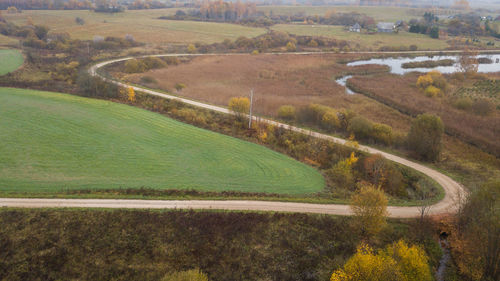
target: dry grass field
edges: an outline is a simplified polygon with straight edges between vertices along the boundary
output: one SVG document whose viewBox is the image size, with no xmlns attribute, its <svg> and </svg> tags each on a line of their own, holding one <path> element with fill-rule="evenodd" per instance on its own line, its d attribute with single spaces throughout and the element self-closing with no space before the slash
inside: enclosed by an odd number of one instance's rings
<svg viewBox="0 0 500 281">
<path fill-rule="evenodd" d="M 496 109 L 490 116 L 480 116 L 454 108 L 449 102 L 440 98 L 434 98 L 428 97 L 420 90 L 414 86 L 419 75 L 415 73 L 411 73 L 403 76 L 393 75 L 377 75 L 370 77 L 355 77 L 349 81 L 359 91 L 367 94 L 384 103 L 394 105 L 392 106 L 410 114 L 418 114 L 427 112 L 439 115 L 442 119 L 449 133 L 455 134 L 461 138 L 485 148 L 491 152 L 500 153 L 500 143 L 497 142 L 500 137 L 500 117 Z"/>
<path fill-rule="evenodd" d="M 417 8 L 391 7 L 345 6 L 262 6 L 257 9 L 268 14 L 272 11 L 273 14 L 284 15 L 292 15 L 303 12 L 304 13 L 311 16 L 318 15 L 323 16 L 328 11 L 335 11 L 338 13 L 348 13 L 353 12 L 365 14 L 372 17 L 377 21 L 387 21 L 408 20 L 420 17 L 424 14 L 425 10 Z"/>
<path fill-rule="evenodd" d="M 268 116 L 276 116 L 278 108 L 282 105 L 305 106 L 311 103 L 318 103 L 340 109 L 345 108 L 351 109 L 364 115 L 374 121 L 389 124 L 397 130 L 405 130 L 408 126 L 409 118 L 390 108 L 361 95 L 349 95 L 345 93 L 345 89 L 335 82 L 335 77 L 348 72 L 362 72 L 366 69 L 377 70 L 383 70 L 383 68 L 374 66 L 352 67 L 337 63 L 336 59 L 347 58 L 347 56 L 331 55 L 310 55 L 306 56 L 284 55 L 280 56 L 276 55 L 242 55 L 240 56 L 215 56 L 193 58 L 190 62 L 163 69 L 152 70 L 146 73 L 128 75 L 124 78 L 135 83 L 140 83 L 141 77 L 150 76 L 156 79 L 157 84 L 151 86 L 176 93 L 173 87 L 178 83 L 184 83 L 187 87 L 177 94 L 182 96 L 215 104 L 225 106 L 230 98 L 236 96 L 248 96 L 250 89 L 255 88 L 254 104 L 256 113 Z"/>
<path fill-rule="evenodd" d="M 381 47 L 389 46 L 390 47 L 408 47 L 411 45 L 415 45 L 421 50 L 438 50 L 447 48 L 450 45 L 443 39 L 435 39 L 431 38 L 427 35 L 411 33 L 402 31 L 398 33 L 381 33 L 369 34 L 350 32 L 342 26 L 320 25 L 290 24 L 281 24 L 270 27 L 274 30 L 286 32 L 297 35 L 321 36 L 335 39 L 348 41 L 352 47 L 358 46 L 364 49 L 377 50 Z"/>
<path fill-rule="evenodd" d="M 186 21 L 174 21 L 157 19 L 165 15 L 172 15 L 178 9 L 157 9 L 155 10 L 128 10 L 122 13 L 111 14 L 105 13 L 97 13 L 90 11 L 66 11 L 44 10 L 24 11 L 18 14 L 5 14 L 6 19 L 18 25 L 26 24 L 28 17 L 32 18 L 34 23 L 49 26 L 52 32 L 67 32 L 75 39 L 91 39 L 95 36 L 111 36 L 123 38 L 127 34 L 131 34 L 137 41 L 154 44 L 180 43 L 180 44 L 200 42 L 205 43 L 221 42 L 225 39 L 236 40 L 239 36 L 254 37 L 264 33 L 266 29 L 249 27 L 233 24 Z M 85 25 L 78 25 L 75 21 L 76 16 L 85 20 Z"/>
</svg>

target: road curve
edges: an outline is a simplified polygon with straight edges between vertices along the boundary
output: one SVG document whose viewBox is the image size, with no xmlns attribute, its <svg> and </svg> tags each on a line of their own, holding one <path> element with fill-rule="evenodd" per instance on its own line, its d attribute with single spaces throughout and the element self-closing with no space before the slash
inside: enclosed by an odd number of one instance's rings
<svg viewBox="0 0 500 281">
<path fill-rule="evenodd" d="M 235 200 L 137 200 L 115 199 L 45 199 L 23 198 L 0 198 L 0 207 L 52 208 L 65 207 L 97 208 L 166 209 L 203 209 L 265 211 L 311 213 L 338 215 L 351 215 L 352 213 L 348 205 L 332 204 L 321 204 L 286 202 Z M 462 185 L 442 173 L 423 165 L 406 159 L 368 146 L 360 145 L 359 149 L 372 154 L 379 154 L 392 161 L 414 169 L 434 179 L 446 191 L 443 199 L 430 207 L 429 214 L 433 215 L 454 212 L 456 199 L 458 195 L 466 192 Z M 130 85 L 104 77 L 96 71 L 100 68 L 116 62 L 129 60 L 136 57 L 127 57 L 103 62 L 94 65 L 89 69 L 89 73 L 102 79 L 120 86 L 133 88 L 137 91 L 168 99 L 176 99 L 191 105 L 227 114 L 233 114 L 226 108 L 178 97 L 140 87 Z M 258 117 L 259 122 L 263 122 L 308 135 L 341 144 L 345 144 L 347 140 L 293 126 L 275 121 Z M 389 217 L 402 218 L 415 217 L 419 215 L 420 207 L 410 207 L 388 206 Z M 161 55 L 151 55 L 156 57 L 179 56 L 209 56 L 221 54 L 165 54 Z M 305 52 L 301 53 L 277 53 L 260 55 L 304 55 L 319 54 L 312 52 Z M 222 54 L 227 56 L 247 54 Z"/>
</svg>

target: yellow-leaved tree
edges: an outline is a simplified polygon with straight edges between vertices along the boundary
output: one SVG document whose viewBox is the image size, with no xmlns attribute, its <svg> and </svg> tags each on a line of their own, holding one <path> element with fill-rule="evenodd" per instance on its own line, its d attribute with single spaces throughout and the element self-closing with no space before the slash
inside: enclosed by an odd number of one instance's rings
<svg viewBox="0 0 500 281">
<path fill-rule="evenodd" d="M 363 235 L 369 237 L 373 236 L 380 232 L 386 224 L 386 216 L 388 215 L 387 208 L 388 200 L 383 190 L 374 186 L 368 182 L 364 182 L 359 185 L 358 189 L 351 199 L 351 204 L 350 206 L 356 218 L 355 222 L 357 223 Z"/>
<path fill-rule="evenodd" d="M 230 110 L 234 112 L 237 117 L 240 118 L 245 114 L 247 114 L 249 111 L 250 106 L 250 102 L 248 98 L 244 97 L 234 97 L 229 100 L 228 106 Z"/>
<path fill-rule="evenodd" d="M 128 101 L 133 102 L 135 102 L 136 98 L 135 96 L 135 92 L 133 88 L 131 87 L 129 87 L 128 90 Z"/>
<path fill-rule="evenodd" d="M 330 281 L 378 281 L 382 280 L 387 281 L 428 281 L 432 280 L 431 272 L 428 263 L 428 258 L 424 250 L 418 246 L 408 246 L 405 242 L 400 240 L 382 250 L 377 253 L 365 243 L 358 247 L 356 254 L 347 261 L 343 268 L 335 271 L 332 275 Z"/>
</svg>

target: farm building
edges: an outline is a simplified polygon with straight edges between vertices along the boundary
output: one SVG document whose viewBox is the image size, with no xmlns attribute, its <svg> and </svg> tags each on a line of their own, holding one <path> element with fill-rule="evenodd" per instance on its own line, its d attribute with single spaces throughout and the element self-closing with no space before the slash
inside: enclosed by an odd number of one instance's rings
<svg viewBox="0 0 500 281">
<path fill-rule="evenodd" d="M 377 23 L 377 28 L 378 32 L 387 32 L 385 33 L 393 32 L 394 30 L 394 23 L 386 22 L 381 22 Z"/>
<path fill-rule="evenodd" d="M 356 23 L 350 27 L 349 30 L 351 32 L 358 32 L 358 34 L 361 30 L 361 25 L 360 27 L 359 23 Z"/>
</svg>

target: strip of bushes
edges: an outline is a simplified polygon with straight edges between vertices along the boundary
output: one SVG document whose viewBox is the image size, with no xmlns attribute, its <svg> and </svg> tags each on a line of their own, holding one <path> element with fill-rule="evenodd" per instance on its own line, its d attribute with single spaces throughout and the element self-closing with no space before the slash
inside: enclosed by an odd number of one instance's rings
<svg viewBox="0 0 500 281">
<path fill-rule="evenodd" d="M 441 66 L 453 66 L 455 62 L 454 60 L 450 59 L 444 59 L 442 60 L 437 60 L 435 61 L 431 60 L 416 62 L 410 62 L 404 63 L 402 64 L 402 68 L 408 69 L 409 68 L 431 68 Z"/>
</svg>

